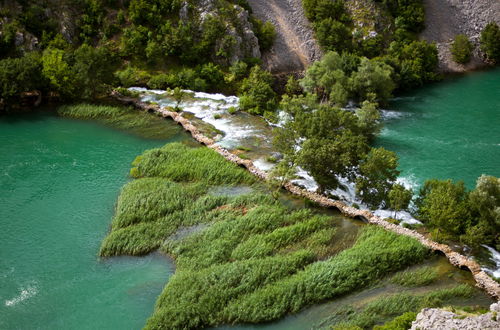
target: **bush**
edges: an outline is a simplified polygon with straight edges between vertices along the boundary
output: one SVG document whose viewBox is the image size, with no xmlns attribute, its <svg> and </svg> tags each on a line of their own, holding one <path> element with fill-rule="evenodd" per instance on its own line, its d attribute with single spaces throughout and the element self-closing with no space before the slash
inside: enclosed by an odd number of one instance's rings
<svg viewBox="0 0 500 330">
<path fill-rule="evenodd" d="M 276 33 L 274 25 L 270 22 L 263 22 L 258 19 L 253 19 L 252 22 L 254 29 L 256 35 L 259 41 L 259 46 L 262 53 L 270 49 L 272 46 L 276 37 Z"/>
<path fill-rule="evenodd" d="M 496 62 L 500 62 L 500 27 L 494 22 L 489 22 L 486 26 L 481 32 L 480 43 L 481 50 L 486 54 L 489 59 Z"/>
<path fill-rule="evenodd" d="M 473 48 L 474 48 L 472 44 L 469 40 L 467 36 L 462 34 L 456 36 L 451 46 L 451 53 L 455 62 L 462 64 L 468 63 L 470 60 Z"/>
<path fill-rule="evenodd" d="M 329 51 L 336 51 L 341 52 L 350 50 L 352 47 L 352 38 L 350 29 L 344 24 L 331 18 L 327 18 L 317 22 L 313 24 L 316 33 L 316 37 L 320 45 L 324 50 Z"/>
<path fill-rule="evenodd" d="M 277 105 L 276 94 L 272 88 L 273 78 L 271 74 L 263 70 L 259 66 L 254 66 L 251 70 L 248 78 L 244 79 L 239 91 L 240 95 L 240 105 L 241 109 L 253 114 L 262 115 L 268 111 L 274 111 Z"/>
<path fill-rule="evenodd" d="M 149 73 L 136 67 L 132 66 L 127 66 L 125 69 L 115 72 L 115 75 L 119 82 L 122 87 L 145 86 L 151 77 Z"/>
</svg>

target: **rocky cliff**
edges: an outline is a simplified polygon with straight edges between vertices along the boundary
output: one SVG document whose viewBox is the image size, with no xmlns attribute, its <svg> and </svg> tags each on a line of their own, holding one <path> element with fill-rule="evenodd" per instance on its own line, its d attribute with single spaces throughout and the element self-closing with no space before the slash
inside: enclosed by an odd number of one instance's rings
<svg viewBox="0 0 500 330">
<path fill-rule="evenodd" d="M 426 16 L 426 27 L 421 36 L 424 39 L 431 42 L 436 42 L 439 54 L 439 62 L 440 70 L 444 72 L 462 72 L 477 69 L 486 65 L 484 61 L 484 56 L 479 50 L 479 41 L 481 30 L 490 22 L 494 21 L 500 24 L 500 0 L 424 0 Z M 450 51 L 450 47 L 454 37 L 459 34 L 463 34 L 467 35 L 476 47 L 475 48 L 472 60 L 466 65 L 462 65 L 455 63 L 452 59 Z"/>
<path fill-rule="evenodd" d="M 275 42 L 271 49 L 263 54 L 263 61 L 266 68 L 274 74 L 290 73 L 303 71 L 310 63 L 320 58 L 322 53 L 314 38 L 314 34 L 304 13 L 301 0 L 248 0 L 255 16 L 264 21 L 269 21 L 275 26 L 277 34 Z"/>
</svg>

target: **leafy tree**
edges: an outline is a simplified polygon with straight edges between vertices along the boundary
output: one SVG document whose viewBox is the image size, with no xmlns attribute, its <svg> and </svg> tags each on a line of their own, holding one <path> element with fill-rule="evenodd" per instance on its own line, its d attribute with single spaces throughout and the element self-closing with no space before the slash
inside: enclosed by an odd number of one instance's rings
<svg viewBox="0 0 500 330">
<path fill-rule="evenodd" d="M 394 184 L 388 195 L 389 204 L 390 208 L 395 211 L 395 218 L 398 211 L 400 211 L 408 209 L 409 204 L 412 198 L 413 193 L 412 190 L 406 189 L 403 185 L 399 184 Z"/>
<path fill-rule="evenodd" d="M 74 53 L 75 62 L 73 66 L 73 71 L 75 72 L 75 76 L 79 89 L 79 97 L 86 98 L 91 98 L 105 91 L 107 85 L 111 85 L 114 80 L 113 74 L 116 67 L 115 63 L 116 63 L 115 57 L 106 47 L 94 48 L 88 45 L 84 44 L 77 49 Z"/>
<path fill-rule="evenodd" d="M 359 167 L 359 175 L 356 179 L 356 188 L 357 194 L 363 202 L 367 203 L 371 207 L 375 208 L 379 207 L 382 203 L 387 204 L 388 195 L 400 172 L 397 170 L 398 164 L 398 160 L 396 154 L 383 148 L 372 148 L 366 157 L 361 163 Z"/>
<path fill-rule="evenodd" d="M 348 78 L 343 70 L 343 65 L 344 63 L 342 58 L 337 52 L 327 52 L 320 61 L 314 62 L 308 69 L 304 77 L 300 82 L 305 91 L 309 93 L 313 93 L 319 96 L 323 100 L 329 97 L 332 92 L 333 87 L 337 83 L 343 86 L 347 85 Z"/>
<path fill-rule="evenodd" d="M 176 86 L 172 92 L 172 95 L 176 103 L 175 107 L 175 111 L 177 111 L 179 110 L 179 106 L 183 99 L 185 98 L 186 94 L 181 88 L 177 87 Z"/>
<path fill-rule="evenodd" d="M 467 36 L 463 34 L 458 34 L 455 38 L 451 46 L 451 53 L 455 62 L 463 64 L 468 63 L 470 60 L 473 48 L 474 48 Z"/>
<path fill-rule="evenodd" d="M 489 59 L 496 62 L 500 62 L 500 27 L 494 22 L 489 22 L 486 26 L 481 32 L 480 43 L 481 50 L 486 54 Z"/>
<path fill-rule="evenodd" d="M 366 100 L 370 94 L 374 94 L 380 102 L 387 102 L 392 95 L 392 92 L 396 86 L 392 79 L 393 69 L 388 65 L 382 62 L 375 60 L 370 60 L 366 58 L 362 58 L 357 72 L 353 73 L 350 81 L 354 94 L 358 96 L 360 100 Z"/>
<path fill-rule="evenodd" d="M 343 23 L 338 21 L 331 18 L 327 18 L 317 22 L 313 24 L 316 33 L 316 37 L 320 45 L 324 50 L 329 51 L 339 51 L 348 50 L 352 48 L 352 38 L 350 29 Z"/>
<path fill-rule="evenodd" d="M 365 152 L 367 144 L 364 137 L 356 134 L 349 130 L 343 130 L 338 133 L 335 139 L 328 139 L 315 137 L 308 139 L 302 144 L 302 148 L 298 153 L 297 164 L 309 172 L 314 178 L 318 184 L 321 192 L 327 189 L 336 188 L 340 185 L 336 175 L 345 176 L 351 175 L 352 167 L 356 165 L 359 160 L 359 156 Z"/>
<path fill-rule="evenodd" d="M 359 125 L 362 130 L 364 135 L 368 138 L 369 141 L 372 141 L 380 131 L 381 127 L 380 120 L 380 113 L 378 109 L 377 110 L 378 105 L 376 102 L 372 102 L 365 100 L 362 104 L 361 108 L 356 112 L 358 117 Z"/>
<path fill-rule="evenodd" d="M 315 95 L 289 97 L 284 96 L 279 108 L 286 112 L 289 118 L 281 129 L 276 129 L 274 144 L 279 151 L 284 154 L 287 161 L 293 165 L 298 165 L 308 171 L 315 178 L 322 191 L 333 188 L 337 188 L 339 183 L 336 175 L 350 176 L 354 168 L 369 148 L 365 138 L 360 132 L 357 118 L 354 114 L 324 104 L 320 105 L 315 102 Z M 299 143 L 301 148 L 296 148 Z"/>
<path fill-rule="evenodd" d="M 348 22 L 350 20 L 347 13 L 343 0 L 303 0 L 302 2 L 307 17 L 310 21 L 314 22 L 323 20 L 329 18 L 344 22 Z"/>
<path fill-rule="evenodd" d="M 76 90 L 76 76 L 70 65 L 66 59 L 66 54 L 63 50 L 48 48 L 43 52 L 42 61 L 43 68 L 42 71 L 43 76 L 49 81 L 52 89 L 60 93 L 61 96 L 67 98 L 71 98 L 75 96 Z"/>
<path fill-rule="evenodd" d="M 430 226 L 449 234 L 458 235 L 464 232 L 465 228 L 467 228 L 471 219 L 470 208 L 468 201 L 468 196 L 463 182 L 454 183 L 450 180 L 441 180 L 434 179 L 427 180 L 421 189 L 416 203 L 418 207 L 418 213 L 421 220 Z"/>
<path fill-rule="evenodd" d="M 491 239 L 475 240 L 481 243 L 493 242 L 500 246 L 500 179 L 492 176 L 483 175 L 477 179 L 476 187 L 469 195 L 470 206 L 474 217 L 478 222 L 475 229 L 470 229 L 473 233 L 484 232 L 483 236 L 490 233 Z M 474 237 L 474 235 L 468 233 L 467 236 Z"/>
<path fill-rule="evenodd" d="M 25 56 L 20 58 L 11 58 L 0 60 L 0 97 L 8 106 L 10 102 L 14 102 L 21 93 L 35 90 L 46 89 L 47 82 L 42 77 L 41 71 L 42 71 L 41 59 L 40 54 L 32 52 L 34 53 L 29 53 Z"/>
<path fill-rule="evenodd" d="M 244 79 L 240 88 L 240 107 L 244 110 L 249 112 L 249 113 L 261 115 L 268 111 L 274 111 L 277 105 L 276 100 L 276 94 L 272 88 L 273 78 L 269 72 L 262 70 L 259 66 L 254 66 L 251 70 L 248 78 Z"/>
<path fill-rule="evenodd" d="M 436 71 L 438 63 L 438 53 L 435 44 L 430 44 L 425 41 L 414 41 L 410 43 L 392 42 L 389 49 L 389 58 L 386 58 L 395 69 L 399 76 L 398 83 L 400 89 L 407 89 L 422 86 L 425 82 L 438 80 L 439 76 Z"/>
</svg>

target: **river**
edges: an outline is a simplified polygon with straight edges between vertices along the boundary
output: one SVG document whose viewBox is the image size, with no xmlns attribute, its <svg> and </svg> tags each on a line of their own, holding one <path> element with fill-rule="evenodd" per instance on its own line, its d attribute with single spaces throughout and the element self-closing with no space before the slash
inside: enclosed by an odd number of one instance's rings
<svg viewBox="0 0 500 330">
<path fill-rule="evenodd" d="M 173 270 L 173 266 L 165 257 L 155 254 L 141 258 L 123 257 L 100 261 L 98 254 L 100 244 L 108 230 L 115 203 L 121 187 L 126 183 L 131 161 L 145 149 L 156 147 L 186 136 L 178 134 L 171 140 L 145 140 L 94 123 L 65 119 L 48 114 L 29 115 L 0 118 L 0 254 L 0 329 L 137 329 L 142 327 L 153 309 L 154 303 Z"/>
<path fill-rule="evenodd" d="M 11 329 L 39 328 L 92 329 L 137 329 L 142 327 L 152 312 L 155 300 L 174 271 L 172 262 L 158 254 L 138 258 L 124 257 L 102 260 L 97 257 L 100 244 L 107 232 L 120 188 L 126 183 L 131 160 L 146 149 L 160 146 L 171 141 L 186 140 L 186 134 L 173 134 L 170 139 L 156 140 L 143 139 L 91 122 L 64 119 L 50 114 L 43 113 L 0 118 L 0 243 L 0 328 Z M 483 173 L 499 176 L 499 149 L 500 70 L 472 74 L 427 87 L 392 101 L 389 113 L 385 111 L 386 126 L 377 143 L 398 152 L 404 176 L 417 184 L 430 177 L 462 179 L 472 188 L 476 177 Z M 331 313 L 339 305 L 333 302 L 308 309 L 297 315 L 263 327 L 275 329 L 307 329 Z M 259 130 L 237 122 L 246 115 L 242 114 L 230 120 L 242 127 L 240 131 L 251 132 L 252 139 L 233 133 L 219 142 L 229 146 L 248 145 L 254 148 L 249 154 L 259 160 L 264 159 L 256 147 L 268 141 L 266 129 L 258 122 Z M 450 266 L 444 258 L 440 257 L 434 261 L 443 271 L 443 277 L 434 289 L 464 282 L 473 283 L 470 274 Z M 381 286 L 347 296 L 337 303 L 357 303 L 397 289 L 390 286 Z M 230 119 L 215 120 L 213 114 L 200 112 L 199 116 L 217 122 L 223 132 Z M 478 293 L 468 304 L 488 305 L 490 299 Z M 225 110 L 219 105 L 215 111 Z"/>
<path fill-rule="evenodd" d="M 376 143 L 397 153 L 400 159 L 400 168 L 405 179 L 417 187 L 429 178 L 463 180 L 470 189 L 474 188 L 476 180 L 480 175 L 485 174 L 500 177 L 500 69 L 478 72 L 450 78 L 442 82 L 418 89 L 393 100 L 389 107 L 390 111 L 384 111 L 384 128 Z"/>
</svg>

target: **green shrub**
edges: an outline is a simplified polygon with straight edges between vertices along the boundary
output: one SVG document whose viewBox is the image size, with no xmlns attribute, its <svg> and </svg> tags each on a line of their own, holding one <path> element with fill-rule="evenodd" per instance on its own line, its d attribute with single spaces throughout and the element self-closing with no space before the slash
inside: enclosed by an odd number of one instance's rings
<svg viewBox="0 0 500 330">
<path fill-rule="evenodd" d="M 273 78 L 271 74 L 263 70 L 259 66 L 254 66 L 251 70 L 248 78 L 244 79 L 239 91 L 240 95 L 240 105 L 241 109 L 253 114 L 262 115 L 267 111 L 274 111 L 277 106 L 276 94 L 272 88 Z"/>
<path fill-rule="evenodd" d="M 487 57 L 493 61 L 498 62 L 500 61 L 500 27 L 494 22 L 489 22 L 486 26 L 481 32 L 480 43 L 482 52 L 486 53 Z"/>
<path fill-rule="evenodd" d="M 128 66 L 124 69 L 116 72 L 115 75 L 119 82 L 122 87 L 145 86 L 149 80 L 151 76 L 147 72 L 136 67 Z"/>
<path fill-rule="evenodd" d="M 372 329 L 376 330 L 406 330 L 410 328 L 411 328 L 412 322 L 416 320 L 417 313 L 413 312 L 407 312 L 403 314 L 388 322 L 381 326 L 377 325 Z"/>
<path fill-rule="evenodd" d="M 469 62 L 472 54 L 473 46 L 467 36 L 463 34 L 458 34 L 460 35 L 455 36 L 454 40 L 451 46 L 451 53 L 455 62 L 459 63 L 464 64 Z"/>
</svg>

